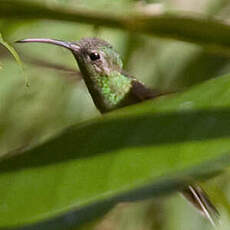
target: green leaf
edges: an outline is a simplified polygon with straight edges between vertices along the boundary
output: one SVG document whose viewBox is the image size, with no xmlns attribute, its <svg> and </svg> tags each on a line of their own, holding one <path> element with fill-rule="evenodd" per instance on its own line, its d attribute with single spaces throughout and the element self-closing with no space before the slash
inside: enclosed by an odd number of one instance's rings
<svg viewBox="0 0 230 230">
<path fill-rule="evenodd" d="M 4 40 L 1 33 L 0 34 L 0 43 L 8 49 L 9 51 L 13 56 L 21 68 L 23 69 L 22 67 L 22 63 L 19 56 L 13 47 L 11 46 L 5 41 Z"/>
<path fill-rule="evenodd" d="M 188 15 L 188 13 L 166 14 L 160 14 L 154 15 L 142 14 L 139 12 L 135 12 L 130 13 L 130 7 L 124 12 L 118 13 L 114 13 L 114 9 L 110 9 L 106 7 L 106 10 L 96 11 L 81 8 L 65 7 L 65 9 L 57 5 L 53 7 L 43 4 L 39 4 L 35 2 L 29 1 L 2 0 L 1 3 L 0 14 L 0 18 L 35 19 L 47 19 L 58 20 L 89 24 L 98 26 L 102 26 L 127 30 L 133 32 L 150 34 L 156 36 L 190 42 L 201 45 L 216 53 L 221 53 L 229 55 L 230 47 L 230 28 L 228 24 L 216 19 L 203 15 Z"/>
<path fill-rule="evenodd" d="M 1 33 L 0 34 L 0 43 L 4 46 L 5 46 L 15 59 L 18 64 L 19 65 L 22 72 L 25 78 L 25 83 L 28 87 L 29 85 L 28 80 L 25 73 L 22 62 L 18 54 L 14 48 L 4 40 Z"/>
<path fill-rule="evenodd" d="M 77 226 L 104 213 L 116 203 L 122 201 L 130 201 L 160 196 L 170 193 L 195 180 L 205 179 L 215 174 L 230 165 L 230 76 L 226 76 L 208 81 L 184 93 L 161 98 L 125 108 L 68 129 L 63 133 L 49 141 L 20 155 L 4 160 L 0 163 L 0 228 L 15 227 L 31 224 L 27 229 L 64 229 L 68 227 Z"/>
</svg>

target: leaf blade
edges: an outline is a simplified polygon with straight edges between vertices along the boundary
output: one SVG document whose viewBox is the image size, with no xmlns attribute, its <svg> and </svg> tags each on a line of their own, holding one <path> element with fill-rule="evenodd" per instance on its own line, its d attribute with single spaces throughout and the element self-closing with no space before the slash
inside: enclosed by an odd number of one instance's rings
<svg viewBox="0 0 230 230">
<path fill-rule="evenodd" d="M 77 226 L 91 218 L 103 213 L 117 202 L 122 201 L 142 199 L 169 193 L 196 179 L 204 179 L 214 174 L 229 165 L 230 142 L 229 117 L 230 75 L 222 78 L 211 80 L 177 96 L 161 98 L 159 100 L 146 102 L 142 104 L 125 108 L 121 110 L 72 128 L 46 143 L 11 159 L 0 162 L 0 191 L 1 203 L 7 204 L 7 208 L 0 208 L 2 228 L 32 224 L 28 229 L 35 229 L 41 225 L 45 230 L 47 226 L 54 226 L 58 223 L 59 229 L 69 226 Z"/>
<path fill-rule="evenodd" d="M 110 12 L 98 11 L 94 11 L 86 9 L 74 9 L 58 7 L 58 5 L 52 8 L 45 5 L 27 1 L 19 1 L 5 0 L 1 2 L 0 14 L 2 18 L 33 19 L 46 19 L 57 20 L 89 24 L 97 26 L 103 26 L 111 28 L 116 28 L 130 31 L 150 34 L 155 36 L 189 42 L 203 46 L 212 52 L 227 55 L 229 55 L 230 45 L 230 28 L 228 24 L 223 21 L 212 18 L 208 16 L 196 14 L 197 15 L 188 15 L 188 13 L 151 15 L 141 14 L 136 12 L 130 13 L 114 14 L 113 8 Z"/>
<path fill-rule="evenodd" d="M 26 75 L 24 69 L 22 62 L 19 55 L 18 54 L 14 48 L 8 43 L 4 40 L 2 35 L 0 32 L 0 44 L 1 44 L 5 47 L 6 47 L 8 51 L 9 51 L 16 61 L 20 68 L 23 75 L 24 75 L 25 81 L 25 85 L 28 86 L 29 86 L 29 83 Z"/>
</svg>

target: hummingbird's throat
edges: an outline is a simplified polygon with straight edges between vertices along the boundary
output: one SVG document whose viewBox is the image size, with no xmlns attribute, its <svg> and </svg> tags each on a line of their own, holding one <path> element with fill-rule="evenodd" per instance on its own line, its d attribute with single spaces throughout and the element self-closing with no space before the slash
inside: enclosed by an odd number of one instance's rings
<svg viewBox="0 0 230 230">
<path fill-rule="evenodd" d="M 103 112 L 105 112 L 118 108 L 124 99 L 126 98 L 130 91 L 132 85 L 131 84 L 131 79 L 125 76 L 118 72 L 114 71 L 115 72 L 110 72 L 110 75 L 104 75 L 98 76 L 94 79 L 95 81 L 95 89 L 99 95 L 98 96 L 100 97 L 97 97 L 99 101 L 99 102 L 95 102 L 96 106 L 98 103 L 104 106 L 101 107 L 103 108 L 98 108 Z"/>
</svg>

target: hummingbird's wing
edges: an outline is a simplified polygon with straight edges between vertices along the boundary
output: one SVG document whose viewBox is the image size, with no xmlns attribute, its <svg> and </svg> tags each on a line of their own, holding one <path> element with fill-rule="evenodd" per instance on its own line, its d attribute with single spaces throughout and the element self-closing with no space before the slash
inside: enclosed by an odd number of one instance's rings
<svg viewBox="0 0 230 230">
<path fill-rule="evenodd" d="M 155 98 L 160 96 L 167 95 L 175 93 L 176 92 L 168 91 L 161 91 L 156 89 L 152 89 L 147 87 L 141 82 L 135 79 L 133 79 L 132 82 L 131 92 L 130 92 L 133 98 L 135 99 L 136 103 L 146 100 Z"/>
<path fill-rule="evenodd" d="M 132 79 L 131 85 L 132 84 L 130 91 L 130 95 L 128 96 L 131 96 L 132 100 L 131 104 L 140 102 L 145 100 L 152 99 L 159 96 L 164 95 L 161 91 L 153 89 L 146 87 L 143 83 L 139 81 L 129 74 L 127 72 L 123 71 L 122 70 L 121 74 L 127 77 Z"/>
<path fill-rule="evenodd" d="M 215 206 L 213 205 L 208 196 L 205 192 L 200 186 L 196 185 L 190 185 L 183 190 L 182 189 L 182 193 L 187 200 L 189 200 L 193 206 L 197 208 L 201 213 L 204 216 L 215 226 L 215 223 L 218 217 L 219 217 L 219 213 Z"/>
<path fill-rule="evenodd" d="M 139 81 L 135 79 L 133 79 L 132 83 L 131 92 L 132 96 L 136 98 L 137 102 L 140 101 L 138 102 L 142 101 L 155 98 L 156 97 L 163 95 L 163 93 L 158 90 L 154 90 L 147 87 L 142 83 Z"/>
</svg>

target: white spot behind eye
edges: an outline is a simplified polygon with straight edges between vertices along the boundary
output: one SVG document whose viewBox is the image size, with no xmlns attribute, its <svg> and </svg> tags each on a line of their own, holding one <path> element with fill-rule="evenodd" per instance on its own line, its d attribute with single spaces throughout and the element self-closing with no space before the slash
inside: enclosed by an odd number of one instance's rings
<svg viewBox="0 0 230 230">
<path fill-rule="evenodd" d="M 108 64 L 104 58 L 102 56 L 101 59 L 97 61 L 92 61 L 92 64 L 97 72 L 101 73 L 108 74 L 112 71 L 111 70 L 108 65 Z"/>
</svg>

